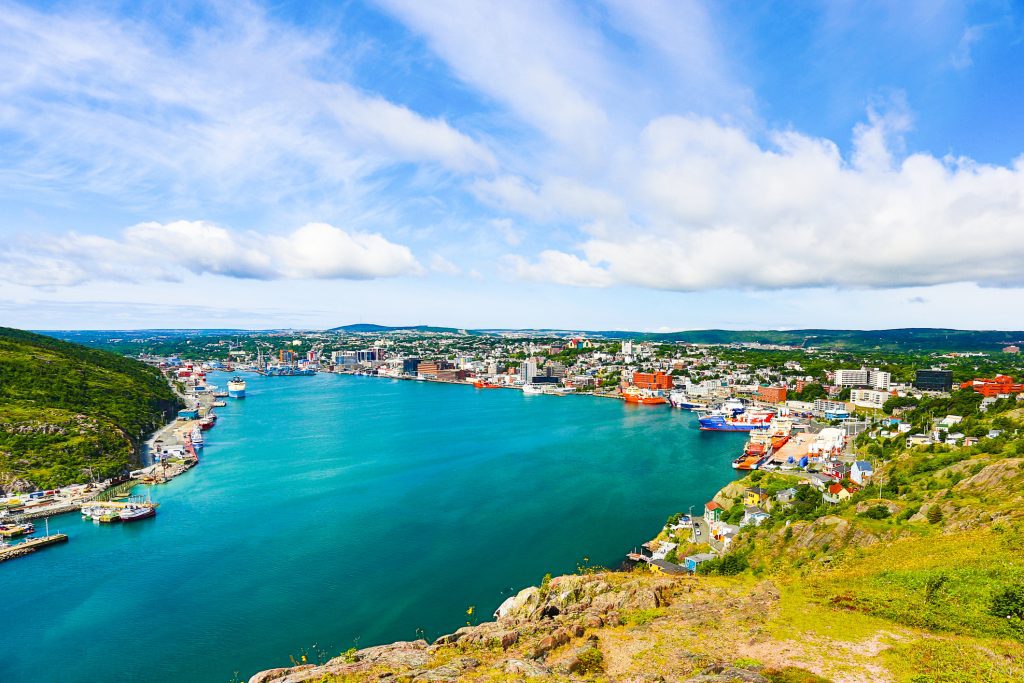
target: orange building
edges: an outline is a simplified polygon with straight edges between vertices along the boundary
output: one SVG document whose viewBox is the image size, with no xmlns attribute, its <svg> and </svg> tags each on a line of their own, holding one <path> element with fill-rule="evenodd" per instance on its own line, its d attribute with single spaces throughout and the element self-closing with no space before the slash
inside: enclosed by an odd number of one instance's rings
<svg viewBox="0 0 1024 683">
<path fill-rule="evenodd" d="M 642 373 L 638 372 L 633 374 L 632 382 L 637 388 L 656 390 L 660 389 L 664 390 L 671 389 L 673 385 L 671 376 L 659 371 L 655 373 Z"/>
<path fill-rule="evenodd" d="M 999 395 L 1007 395 L 1024 393 L 1024 383 L 1014 383 L 1012 377 L 1004 375 L 998 375 L 994 378 L 976 378 L 961 384 L 961 389 L 971 389 L 987 397 L 993 397 Z"/>
<path fill-rule="evenodd" d="M 780 387 L 770 386 L 772 387 L 761 386 L 758 390 L 758 398 L 763 401 L 769 403 L 782 403 L 786 401 L 787 395 L 787 391 L 786 387 Z"/>
</svg>

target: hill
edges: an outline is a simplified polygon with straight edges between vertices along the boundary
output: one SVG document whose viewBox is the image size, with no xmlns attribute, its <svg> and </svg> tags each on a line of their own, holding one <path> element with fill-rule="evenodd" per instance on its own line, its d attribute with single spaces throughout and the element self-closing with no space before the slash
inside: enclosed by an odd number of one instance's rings
<svg viewBox="0 0 1024 683">
<path fill-rule="evenodd" d="M 444 334 L 442 333 L 455 334 L 466 331 L 455 328 L 430 326 L 426 325 L 404 326 L 386 326 L 374 324 L 364 324 L 360 323 L 336 327 L 328 329 L 329 332 L 349 333 L 353 334 L 362 333 L 373 333 L 407 332 L 431 334 Z"/>
<path fill-rule="evenodd" d="M 137 447 L 140 439 L 166 420 L 179 406 L 179 401 L 158 371 L 130 358 L 28 332 L 0 327 L 0 489 L 6 490 L 56 486 L 115 476 L 137 463 Z"/>
<path fill-rule="evenodd" d="M 964 417 L 979 429 L 998 428 L 1002 433 L 965 448 L 940 444 L 907 448 L 903 435 L 859 443 L 859 455 L 876 461 L 876 479 L 839 504 L 825 503 L 821 492 L 797 474 L 755 472 L 723 489 L 716 498 L 725 506 L 727 519 L 738 520 L 745 508 L 740 496 L 754 484 L 767 492 L 771 517 L 760 526 L 744 526 L 726 555 L 703 564 L 696 575 L 653 574 L 644 563 L 629 572 L 590 571 L 544 580 L 510 598 L 499 608 L 494 621 L 474 622 L 431 643 L 421 640 L 348 651 L 332 658 L 325 652 L 300 653 L 293 667 L 260 672 L 251 683 L 391 681 L 581 681 L 689 683 L 1009 683 L 1024 680 L 1024 409 L 1010 399 Z M 657 538 L 678 543 L 678 558 L 708 548 L 688 544 L 689 532 L 666 525 Z M 793 486 L 799 491 L 791 503 L 778 503 L 771 494 Z"/>
</svg>

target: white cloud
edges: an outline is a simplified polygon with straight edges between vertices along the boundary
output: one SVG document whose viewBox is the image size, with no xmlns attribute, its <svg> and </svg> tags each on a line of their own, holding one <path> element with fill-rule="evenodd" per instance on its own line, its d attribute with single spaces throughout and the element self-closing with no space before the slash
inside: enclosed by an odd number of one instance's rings
<svg viewBox="0 0 1024 683">
<path fill-rule="evenodd" d="M 114 239 L 74 233 L 9 243 L 0 250 L 0 279 L 16 284 L 43 287 L 67 287 L 93 281 L 145 282 L 155 280 L 176 281 L 188 274 L 225 276 L 231 278 L 265 280 L 290 279 L 369 279 L 421 273 L 422 269 L 408 247 L 391 242 L 378 234 L 351 232 L 323 223 L 309 223 L 288 234 L 266 234 L 232 231 L 204 221 L 177 221 L 164 224 L 152 222 L 130 226 Z"/>
<path fill-rule="evenodd" d="M 461 269 L 451 261 L 438 253 L 433 253 L 430 258 L 429 265 L 432 271 L 445 275 L 453 276 L 461 274 Z"/>
<path fill-rule="evenodd" d="M 530 262 L 520 257 L 511 255 L 506 258 L 506 265 L 513 274 L 521 279 L 584 287 L 604 287 L 613 283 L 612 277 L 604 270 L 591 264 L 576 256 L 553 250 L 546 250 L 541 252 L 536 262 Z"/>
<path fill-rule="evenodd" d="M 893 148 L 907 124 L 905 116 L 871 114 L 868 123 L 857 128 L 851 159 L 845 160 L 833 142 L 790 131 L 772 132 L 770 145 L 761 146 L 740 130 L 703 118 L 670 116 L 653 120 L 639 139 L 633 183 L 618 192 L 635 220 L 625 220 L 617 209 L 584 225 L 579 255 L 546 250 L 535 263 L 517 262 L 516 271 L 524 278 L 594 286 L 616 283 L 675 290 L 731 288 L 854 287 L 897 287 L 962 282 L 1004 286 L 1024 284 L 1024 157 L 1007 167 L 978 164 L 968 159 L 941 159 L 918 153 L 894 162 Z"/>
<path fill-rule="evenodd" d="M 427 163 L 455 173 L 492 170 L 496 163 L 490 149 L 441 118 L 427 117 L 350 84 L 339 35 L 305 33 L 270 18 L 257 5 L 228 3 L 210 7 L 207 25 L 187 27 L 176 38 L 146 22 L 122 20 L 84 10 L 54 13 L 5 4 L 0 16 L 0 128 L 5 134 L 0 180 L 5 188 L 25 187 L 43 191 L 90 191 L 144 204 L 167 195 L 180 198 L 198 197 L 244 205 L 330 191 L 342 205 L 358 196 L 373 174 L 398 163 Z"/>
</svg>

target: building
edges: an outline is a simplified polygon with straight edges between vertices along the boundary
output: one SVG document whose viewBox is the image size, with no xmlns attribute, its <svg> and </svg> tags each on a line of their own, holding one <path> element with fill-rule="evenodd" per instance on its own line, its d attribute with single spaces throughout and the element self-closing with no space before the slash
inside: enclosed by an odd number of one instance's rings
<svg viewBox="0 0 1024 683">
<path fill-rule="evenodd" d="M 994 378 L 977 378 L 959 385 L 963 389 L 972 389 L 985 397 L 1006 396 L 1017 394 L 1024 393 L 1024 383 L 1014 383 L 1012 377 L 1004 375 L 998 375 Z"/>
<path fill-rule="evenodd" d="M 720 520 L 721 515 L 723 508 L 720 504 L 715 501 L 711 501 L 705 504 L 704 518 L 709 525 Z"/>
<path fill-rule="evenodd" d="M 769 496 L 767 490 L 760 487 L 750 487 L 745 490 L 743 500 L 744 505 L 750 507 L 755 507 L 759 506 L 768 500 Z"/>
<path fill-rule="evenodd" d="M 849 499 L 852 495 L 850 491 L 838 483 L 832 483 L 823 494 L 823 499 L 825 503 L 833 504 L 837 504 Z"/>
<path fill-rule="evenodd" d="M 890 398 L 890 394 L 885 391 L 881 391 L 872 389 L 851 389 L 850 402 L 858 407 L 876 409 L 881 409 L 885 403 Z"/>
<path fill-rule="evenodd" d="M 869 387 L 879 390 L 888 390 L 891 380 L 891 374 L 876 368 L 869 369 L 864 367 L 857 370 L 841 369 L 835 371 L 835 385 L 842 387 Z"/>
<path fill-rule="evenodd" d="M 660 371 L 653 373 L 645 373 L 637 372 L 632 375 L 632 384 L 641 389 L 662 390 L 668 390 L 673 388 L 672 377 Z"/>
<path fill-rule="evenodd" d="M 787 391 L 786 387 L 770 386 L 772 387 L 762 386 L 758 388 L 757 395 L 760 400 L 769 403 L 778 404 L 785 403 L 787 396 Z"/>
<path fill-rule="evenodd" d="M 770 517 L 769 513 L 757 506 L 746 506 L 744 509 L 744 516 L 741 522 L 741 526 L 747 526 L 749 525 L 758 526 Z"/>
<path fill-rule="evenodd" d="M 520 363 L 520 371 L 519 373 L 522 379 L 526 383 L 531 383 L 538 374 L 538 368 L 536 360 L 529 359 Z"/>
<path fill-rule="evenodd" d="M 401 360 L 401 370 L 403 374 L 410 375 L 416 375 L 418 371 L 418 366 L 421 359 L 414 357 L 406 358 Z"/>
<path fill-rule="evenodd" d="M 848 406 L 843 402 L 827 400 L 828 399 L 815 399 L 813 406 L 813 412 L 828 419 L 840 420 L 849 418 L 850 414 Z"/>
<path fill-rule="evenodd" d="M 1019 346 L 1015 345 L 1009 345 L 1002 348 L 1002 353 L 1015 354 L 1019 354 L 1020 350 Z"/>
<path fill-rule="evenodd" d="M 687 556 L 684 559 L 684 565 L 685 569 L 692 573 L 695 573 L 700 564 L 710 560 L 715 559 L 716 555 L 709 553 L 701 553 L 693 555 Z"/>
<path fill-rule="evenodd" d="M 438 377 L 441 370 L 447 370 L 452 368 L 451 364 L 445 361 L 427 360 L 418 361 L 416 374 L 426 377 Z"/>
<path fill-rule="evenodd" d="M 953 374 L 951 370 L 946 370 L 934 368 L 923 370 L 917 370 L 914 383 L 914 387 L 923 391 L 948 392 L 952 390 L 953 382 L 952 380 Z"/>
<path fill-rule="evenodd" d="M 855 483 L 862 486 L 866 484 L 873 475 L 873 469 L 870 463 L 866 461 L 855 461 L 851 469 L 850 475 L 850 479 Z"/>
</svg>

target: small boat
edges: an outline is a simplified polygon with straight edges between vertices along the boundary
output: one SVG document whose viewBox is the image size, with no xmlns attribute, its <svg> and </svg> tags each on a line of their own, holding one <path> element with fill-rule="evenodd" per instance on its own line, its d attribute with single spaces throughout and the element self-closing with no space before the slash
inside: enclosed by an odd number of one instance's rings
<svg viewBox="0 0 1024 683">
<path fill-rule="evenodd" d="M 473 387 L 480 389 L 486 389 L 501 388 L 501 384 L 494 383 L 486 380 L 478 379 L 473 382 Z"/>
<path fill-rule="evenodd" d="M 194 449 L 202 449 L 204 444 L 204 439 L 201 427 L 197 424 L 192 430 L 189 438 Z"/>
<path fill-rule="evenodd" d="M 123 522 L 137 521 L 143 519 L 155 516 L 156 510 L 155 506 L 135 505 L 131 505 L 119 511 L 118 515 Z"/>
<path fill-rule="evenodd" d="M 685 392 L 680 391 L 676 392 L 672 392 L 669 396 L 670 403 L 675 407 L 684 410 L 700 410 L 707 409 L 707 404 L 698 402 L 691 399 Z"/>
<path fill-rule="evenodd" d="M 4 524 L 0 525 L 0 537 L 7 538 L 11 538 L 34 533 L 35 529 L 33 524 L 29 522 L 25 523 L 19 524 Z"/>
<path fill-rule="evenodd" d="M 199 425 L 202 431 L 211 429 L 215 425 L 217 418 L 216 414 L 211 412 L 206 416 L 199 420 Z"/>
<path fill-rule="evenodd" d="M 228 404 L 224 401 L 223 401 L 217 400 L 219 401 L 214 401 L 212 404 L 213 407 L 224 407 Z"/>
</svg>

